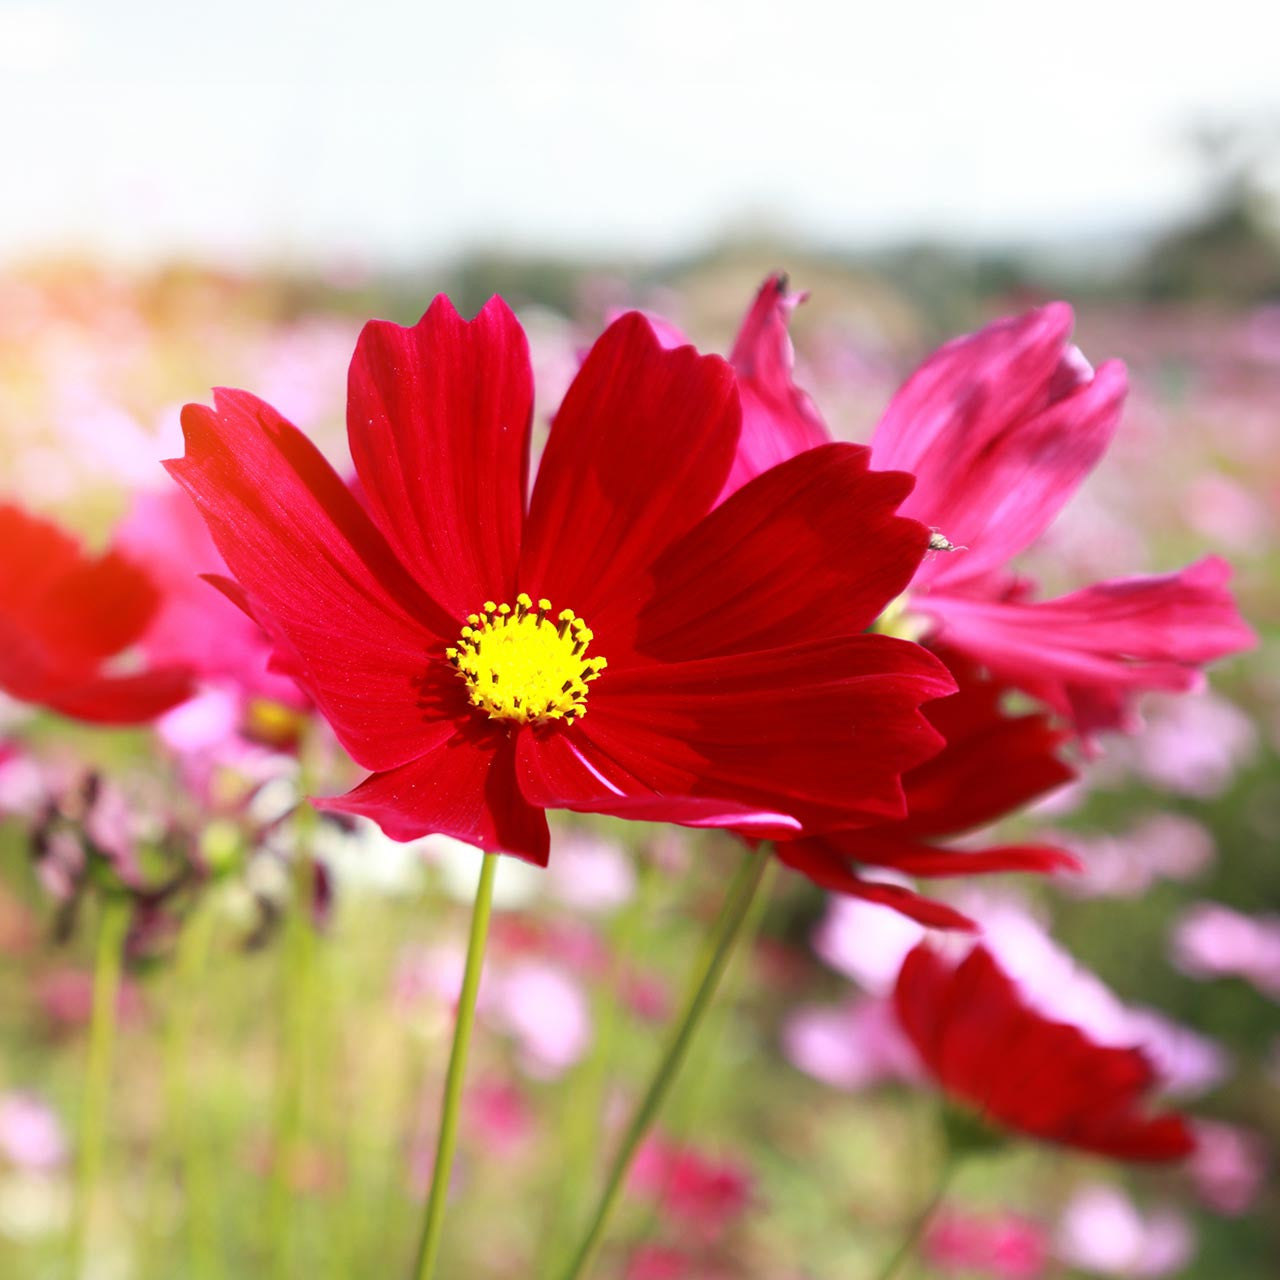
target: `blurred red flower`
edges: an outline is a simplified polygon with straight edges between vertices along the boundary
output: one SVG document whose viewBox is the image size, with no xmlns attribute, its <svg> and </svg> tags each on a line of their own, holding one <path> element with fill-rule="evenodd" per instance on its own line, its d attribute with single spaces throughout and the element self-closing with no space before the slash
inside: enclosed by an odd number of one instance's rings
<svg viewBox="0 0 1280 1280">
<path fill-rule="evenodd" d="M 139 671 L 122 669 L 113 659 L 127 662 L 126 652 L 138 643 L 160 604 L 158 591 L 144 571 L 115 548 L 95 557 L 55 524 L 8 503 L 0 505 L 0 661 L 0 689 L 22 701 L 38 704 L 75 719 L 107 724 L 147 722 L 192 695 L 192 678 L 186 667 L 166 665 Z"/>
<path fill-rule="evenodd" d="M 542 863 L 548 855 L 547 807 L 698 825 L 729 826 L 772 838 L 902 817 L 901 776 L 941 745 L 918 705 L 955 687 L 942 665 L 916 645 L 864 631 L 911 580 L 929 541 L 925 527 L 894 514 L 911 484 L 903 475 L 870 473 L 867 450 L 842 444 L 809 451 L 754 479 L 716 507 L 736 452 L 741 416 L 736 378 L 725 362 L 685 347 L 665 351 L 642 316 L 628 314 L 609 327 L 586 358 L 556 417 L 526 512 L 532 384 L 525 334 L 499 298 L 466 323 L 442 296 L 413 329 L 372 321 L 361 334 L 349 376 L 348 433 L 363 502 L 354 497 L 308 439 L 247 392 L 217 391 L 213 408 L 189 405 L 182 416 L 188 452 L 169 469 L 195 499 L 253 614 L 276 643 L 277 666 L 297 679 L 371 778 L 327 807 L 370 816 L 402 840 L 436 831 Z"/>
<path fill-rule="evenodd" d="M 984 947 L 977 946 L 957 965 L 923 942 L 910 952 L 903 963 L 894 992 L 894 1005 L 900 1022 L 926 1068 L 949 1098 L 975 1108 L 983 1122 L 1050 1141 L 1129 1161 L 1172 1161 L 1188 1156 L 1196 1146 L 1185 1119 L 1171 1112 L 1152 1116 L 1142 1110 L 1143 1095 L 1159 1083 L 1147 1057 L 1138 1049 L 1103 1046 L 1089 1039 L 1079 1028 L 1049 1019 L 1033 1010 Z"/>
</svg>

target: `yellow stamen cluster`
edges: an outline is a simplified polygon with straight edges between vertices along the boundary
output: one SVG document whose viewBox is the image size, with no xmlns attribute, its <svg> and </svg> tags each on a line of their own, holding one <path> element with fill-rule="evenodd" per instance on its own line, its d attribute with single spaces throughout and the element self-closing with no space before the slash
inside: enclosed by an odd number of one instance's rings
<svg viewBox="0 0 1280 1280">
<path fill-rule="evenodd" d="M 446 648 L 446 656 L 466 684 L 470 703 L 493 719 L 538 724 L 554 721 L 570 722 L 585 715 L 588 683 L 597 679 L 607 665 L 606 658 L 585 656 L 594 632 L 568 608 L 551 617 L 552 603 L 546 599 L 535 601 L 521 592 L 514 606 L 485 601 L 482 612 L 469 614 L 456 646 Z"/>
</svg>

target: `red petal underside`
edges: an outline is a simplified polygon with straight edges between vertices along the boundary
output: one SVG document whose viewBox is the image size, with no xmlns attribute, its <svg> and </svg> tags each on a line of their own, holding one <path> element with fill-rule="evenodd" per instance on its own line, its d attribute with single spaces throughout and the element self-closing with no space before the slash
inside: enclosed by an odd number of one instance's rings
<svg viewBox="0 0 1280 1280">
<path fill-rule="evenodd" d="M 1140 1051 L 1094 1044 L 1078 1028 L 1041 1017 L 1024 1002 L 1016 987 L 981 946 L 955 967 L 923 943 L 904 960 L 893 996 L 898 1018 L 925 1063 L 947 1093 L 977 1107 L 986 1118 L 1021 1133 L 1131 1160 L 1172 1160 L 1189 1153 L 1191 1138 L 1182 1119 L 1176 1115 L 1147 1116 L 1141 1096 L 1155 1083 L 1149 1063 Z"/>
<path fill-rule="evenodd" d="M 146 723 L 194 695 L 195 689 L 190 672 L 186 668 L 164 667 L 134 675 L 114 677 L 102 676 L 52 689 L 39 701 L 63 715 L 93 723 L 122 725 Z"/>
<path fill-rule="evenodd" d="M 601 754 L 581 730 L 554 730 L 540 734 L 526 729 L 522 733 L 518 749 L 518 772 L 521 789 L 529 802 L 543 808 L 566 808 L 644 821 L 666 822 L 693 827 L 729 827 L 762 838 L 786 838 L 796 831 L 800 824 L 787 815 L 713 797 L 686 794 L 664 795 Z"/>
<path fill-rule="evenodd" d="M 852 445 L 830 444 L 806 452 L 766 472 L 736 492 L 664 553 L 649 575 L 652 598 L 635 620 L 634 646 L 642 656 L 678 661 L 789 646 L 796 642 L 855 635 L 863 631 L 908 584 L 927 546 L 928 530 L 893 513 L 911 486 L 910 476 L 868 471 L 868 450 Z M 603 652 L 615 661 L 607 645 L 626 643 L 626 616 L 617 611 L 592 621 Z"/>
<path fill-rule="evenodd" d="M 1002 321 L 948 344 L 928 359 L 896 395 L 874 433 L 872 447 L 876 466 L 911 471 L 918 483 L 903 512 L 938 528 L 963 551 L 932 559 L 924 564 L 918 581 L 951 585 L 992 573 L 1039 536 L 1101 457 L 1114 433 L 1126 387 L 1124 368 L 1113 361 L 1091 376 L 1080 355 L 1066 346 L 1073 318 L 1066 304 L 1054 304 L 1020 317 Z"/>
<path fill-rule="evenodd" d="M 749 480 L 781 462 L 831 440 L 830 433 L 811 398 L 793 383 L 794 351 L 787 328 L 790 314 L 806 295 L 788 293 L 786 277 L 776 274 L 765 281 L 745 319 L 729 358 L 738 377 L 743 409 L 742 433 L 734 463 L 725 486 L 725 495 L 733 492 Z"/>
<path fill-rule="evenodd" d="M 393 839 L 405 841 L 440 832 L 491 851 L 507 852 L 539 865 L 547 864 L 550 837 L 543 812 L 525 800 L 515 780 L 514 739 L 478 724 L 463 724 L 456 733 L 433 746 L 425 755 L 393 770 L 373 774 L 346 796 L 321 799 L 318 808 L 370 817 Z"/>
<path fill-rule="evenodd" d="M 1250 647 L 1256 637 L 1240 617 L 1227 585 L 1231 570 L 1224 561 L 1212 556 L 1176 573 L 1111 580 L 1056 599 L 1029 603 L 927 594 L 917 606 L 942 623 L 941 640 L 986 666 L 1000 679 L 1035 694 L 1066 716 L 1079 706 L 1092 710 L 1094 716 L 1077 725 L 1082 731 L 1123 726 L 1132 696 L 1142 689 L 1186 690 L 1199 684 L 1198 666 Z"/>
<path fill-rule="evenodd" d="M 777 844 L 776 853 L 782 862 L 804 875 L 819 887 L 829 892 L 856 897 L 888 907 L 926 927 L 949 930 L 973 931 L 978 927 L 971 919 L 944 903 L 924 897 L 900 885 L 865 879 L 857 875 L 848 862 L 821 851 L 819 841 L 801 840 Z"/>
<path fill-rule="evenodd" d="M 407 328 L 383 321 L 370 321 L 360 335 L 349 373 L 348 430 L 351 452 L 369 508 L 390 543 L 429 593 L 460 621 L 488 600 L 513 600 L 526 490 L 533 389 L 527 341 L 518 321 L 501 299 L 493 298 L 470 323 L 462 320 L 446 297 L 440 295 L 417 325 Z"/>
<path fill-rule="evenodd" d="M 215 409 L 189 404 L 182 414 L 187 456 L 166 465 L 195 500 L 226 563 L 247 592 L 254 615 L 288 654 L 291 671 L 311 694 L 349 752 L 366 768 L 389 769 L 415 758 L 438 740 L 440 730 L 430 723 L 458 705 L 452 675 L 440 656 L 455 624 L 404 570 L 370 519 L 313 444 L 268 406 L 245 392 L 215 391 Z"/>
<path fill-rule="evenodd" d="M 1075 771 L 1057 755 L 1069 735 L 1053 725 L 1049 716 L 1039 713 L 1008 715 L 1000 707 L 1008 687 L 983 677 L 975 664 L 958 654 L 942 651 L 941 656 L 958 681 L 957 693 L 926 705 L 925 715 L 946 740 L 945 749 L 903 777 L 910 815 L 884 834 L 896 836 L 926 836 L 953 835 L 985 825 L 1016 811 L 1039 796 L 1075 778 Z"/>
<path fill-rule="evenodd" d="M 720 358 L 699 356 L 690 346 L 664 351 L 644 317 L 631 312 L 612 324 L 595 344 L 575 378 L 554 421 L 532 494 L 519 585 L 533 597 L 549 597 L 556 609 L 572 608 L 594 628 L 611 600 L 635 610 L 641 601 L 645 572 L 662 551 L 709 511 L 729 470 L 740 427 L 740 408 L 732 370 Z"/>
<path fill-rule="evenodd" d="M 649 791 L 668 796 L 694 795 L 789 815 L 816 829 L 849 826 L 903 813 L 900 773 L 938 749 L 940 740 L 918 711 L 918 703 L 952 688 L 944 668 L 920 647 L 880 636 L 859 636 L 777 650 L 606 673 L 590 689 L 588 714 L 570 731 L 583 752 L 614 785 L 583 776 L 580 791 L 558 796 L 557 807 L 591 810 L 615 802 L 617 790 L 633 778 Z"/>
</svg>

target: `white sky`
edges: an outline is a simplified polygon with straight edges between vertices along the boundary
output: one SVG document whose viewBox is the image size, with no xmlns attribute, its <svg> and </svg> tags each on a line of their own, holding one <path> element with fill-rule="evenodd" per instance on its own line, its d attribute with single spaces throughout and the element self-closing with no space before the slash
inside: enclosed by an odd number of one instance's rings
<svg viewBox="0 0 1280 1280">
<path fill-rule="evenodd" d="M 1263 0 L 1040 3 L 1030 0 L 866 4 L 828 0 L 643 0 L 639 3 L 580 0 L 363 2 L 0 0 L 0 259 L 65 246 L 142 259 L 184 250 L 217 257 L 302 260 L 337 253 L 386 262 L 444 255 L 474 243 L 667 255 L 696 247 L 728 227 L 765 222 L 843 245 L 922 233 L 991 241 L 1054 237 L 1159 222 L 1189 204 L 1197 175 L 1180 137 L 1190 120 L 1280 115 L 1280 6 Z"/>
</svg>

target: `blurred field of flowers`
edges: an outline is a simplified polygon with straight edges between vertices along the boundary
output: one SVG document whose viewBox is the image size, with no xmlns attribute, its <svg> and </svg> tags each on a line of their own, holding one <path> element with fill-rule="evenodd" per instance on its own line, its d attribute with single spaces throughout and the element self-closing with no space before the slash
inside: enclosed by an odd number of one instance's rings
<svg viewBox="0 0 1280 1280">
<path fill-rule="evenodd" d="M 367 823 L 322 819 L 302 834 L 282 820 L 314 778 L 331 794 L 359 776 L 332 740 L 317 735 L 298 763 L 284 712 L 249 743 L 229 732 L 234 713 L 216 687 L 144 731 L 92 731 L 6 703 L 0 745 L 0 1275 L 36 1279 L 64 1272 L 86 1065 L 96 907 L 64 832 L 78 824 L 167 895 L 151 928 L 135 928 L 119 998 L 119 1027 L 86 1277 L 386 1276 L 406 1270 L 427 1180 L 475 872 L 474 852 L 442 837 L 396 846 Z M 1280 768 L 1280 427 L 1280 306 L 1167 288 L 1163 299 L 1094 288 L 1078 297 L 1075 341 L 1092 360 L 1126 360 L 1133 386 L 1113 451 L 1025 565 L 1053 592 L 1121 573 L 1169 571 L 1209 551 L 1231 560 L 1242 611 L 1262 635 L 1259 648 L 1214 669 L 1207 691 L 1144 699 L 1145 734 L 1107 738 L 1081 779 L 1011 825 L 1076 851 L 1085 871 L 1044 880 L 996 877 L 940 893 L 983 924 L 989 947 L 1043 1010 L 1081 1025 L 1106 1044 L 1146 1044 L 1173 1099 L 1195 1117 L 1200 1149 L 1183 1169 L 1127 1172 L 1077 1153 L 1018 1144 L 971 1161 L 953 1182 L 922 1243 L 916 1274 L 964 1277 L 1168 1276 L 1271 1280 L 1280 1256 Z M 871 903 L 831 898 L 784 870 L 671 1104 L 633 1171 L 600 1273 L 634 1280 L 823 1280 L 874 1275 L 928 1195 L 939 1157 L 935 1101 L 887 1007 L 894 976 L 922 928 Z M 342 458 L 346 362 L 365 316 L 413 322 L 437 289 L 449 288 L 465 313 L 500 289 L 530 331 L 539 393 L 537 433 L 607 314 L 634 304 L 670 317 L 705 350 L 726 350 L 746 302 L 775 260 L 745 245 L 677 270 L 607 274 L 496 260 L 394 286 L 351 270 L 322 278 L 265 279 L 186 269 L 140 278 L 70 263 L 0 275 L 0 473 L 5 493 L 101 542 L 144 494 L 170 490 L 158 460 L 181 454 L 176 408 L 214 384 L 251 387 Z M 561 822 L 547 872 L 504 861 L 479 1013 L 443 1276 L 548 1275 L 584 1217 L 610 1140 L 653 1062 L 736 857 L 730 837 L 580 819 Z M 794 316 L 798 376 L 838 435 L 863 441 L 903 376 L 939 341 L 1043 299 L 1042 286 L 960 277 L 923 289 L 900 273 L 794 255 L 791 282 L 812 295 Z M 196 849 L 214 876 L 200 894 L 172 875 Z M 311 841 L 316 878 L 293 874 L 296 839 Z"/>
</svg>

